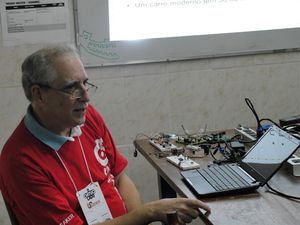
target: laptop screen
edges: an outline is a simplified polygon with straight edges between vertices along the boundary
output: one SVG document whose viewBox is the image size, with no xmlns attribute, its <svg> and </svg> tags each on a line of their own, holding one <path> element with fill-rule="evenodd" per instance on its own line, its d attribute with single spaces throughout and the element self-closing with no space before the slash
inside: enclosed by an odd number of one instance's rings
<svg viewBox="0 0 300 225">
<path fill-rule="evenodd" d="M 255 176 L 260 182 L 264 183 L 269 180 L 272 175 L 279 169 L 283 162 L 287 159 L 296 151 L 300 144 L 300 140 L 297 139 L 291 135 L 274 125 L 273 124 L 248 152 L 245 156 L 242 161 L 242 167 L 245 163 L 248 173 L 252 174 L 248 170 L 255 170 L 259 175 L 259 179 Z"/>
</svg>

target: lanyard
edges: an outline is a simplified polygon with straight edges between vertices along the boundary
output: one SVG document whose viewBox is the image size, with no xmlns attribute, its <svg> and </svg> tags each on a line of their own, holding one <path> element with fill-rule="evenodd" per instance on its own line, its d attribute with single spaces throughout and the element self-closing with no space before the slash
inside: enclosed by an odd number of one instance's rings
<svg viewBox="0 0 300 225">
<path fill-rule="evenodd" d="M 78 191 L 78 190 L 72 177 L 70 173 L 62 159 L 58 152 L 59 151 L 55 151 L 59 159 L 67 173 L 77 193 Z M 78 138 L 82 153 L 85 163 L 87 169 L 91 182 L 92 184 L 93 182 L 92 177 L 88 165 L 85 154 L 83 148 L 82 144 L 79 137 Z"/>
</svg>

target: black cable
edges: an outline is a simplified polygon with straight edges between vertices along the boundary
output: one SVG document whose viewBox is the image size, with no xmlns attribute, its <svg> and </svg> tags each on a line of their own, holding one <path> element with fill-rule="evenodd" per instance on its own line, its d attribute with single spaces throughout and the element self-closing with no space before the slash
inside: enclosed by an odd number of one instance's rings
<svg viewBox="0 0 300 225">
<path fill-rule="evenodd" d="M 224 153 L 225 158 L 229 159 L 233 157 L 234 157 L 233 152 L 234 151 L 231 146 L 230 146 L 228 142 L 224 141 L 225 144 Z M 226 150 L 226 147 L 229 151 L 229 154 Z M 230 155 L 229 156 L 227 155 L 226 154 L 226 153 Z"/>
<path fill-rule="evenodd" d="M 253 105 L 249 98 L 245 98 L 245 101 L 248 106 L 254 115 L 256 119 L 257 123 L 257 128 L 260 128 L 261 126 L 259 118 Z"/>
<path fill-rule="evenodd" d="M 279 124 L 278 124 L 272 120 L 268 118 L 262 118 L 261 120 L 260 118 L 260 123 L 263 121 L 268 121 L 280 128 L 281 128 Z"/>
<path fill-rule="evenodd" d="M 287 128 L 294 127 L 300 127 L 300 125 L 296 124 L 292 124 L 282 127 L 278 124 L 272 120 L 268 118 L 262 118 L 264 119 L 260 119 L 260 122 L 264 121 L 268 121 L 272 123 L 281 129 L 282 129 L 291 135 L 298 139 L 300 139 L 300 133 L 297 131 L 293 129 L 289 129 Z"/>
<path fill-rule="evenodd" d="M 237 134 L 233 136 L 230 138 L 230 141 L 233 141 L 237 139 L 235 138 L 239 138 L 236 140 L 239 140 L 241 136 L 240 134 Z"/>
<path fill-rule="evenodd" d="M 209 151 L 209 152 L 212 157 L 215 161 L 219 161 L 218 160 L 214 155 L 211 150 L 210 148 Z"/>
<path fill-rule="evenodd" d="M 297 131 L 293 129 L 288 129 L 291 127 L 300 127 L 300 125 L 297 124 L 293 124 L 282 127 L 278 124 L 272 120 L 268 118 L 262 118 L 264 119 L 260 119 L 260 122 L 264 121 L 268 121 L 272 123 L 281 129 L 282 129 L 291 135 L 298 139 L 300 139 L 300 135 L 299 131 Z"/>
<path fill-rule="evenodd" d="M 224 154 L 223 152 L 222 154 L 224 158 L 225 159 L 218 159 L 213 155 L 216 154 L 216 153 L 221 147 L 219 142 L 218 145 L 215 150 L 213 154 L 211 147 L 209 150 L 210 155 L 211 155 L 214 160 L 213 161 L 214 164 L 216 164 L 220 165 L 222 163 L 231 163 L 233 162 L 232 158 L 227 156 L 225 152 L 225 148 L 224 150 Z"/>
<path fill-rule="evenodd" d="M 240 139 L 238 140 L 240 143 L 247 144 L 255 143 L 257 140 L 255 140 L 245 141 Z"/>
<path fill-rule="evenodd" d="M 257 123 L 257 127 L 256 131 L 257 135 L 257 138 L 259 138 L 263 135 L 264 131 L 264 129 L 261 124 L 262 121 L 268 121 L 280 128 L 282 129 L 281 126 L 272 120 L 268 118 L 259 119 L 259 118 L 252 103 L 249 98 L 245 98 L 245 101 L 248 106 L 253 113 L 256 119 Z M 300 139 L 300 134 L 296 132 L 287 130 L 288 129 L 283 129 L 286 131 L 295 137 L 295 138 Z"/>
<path fill-rule="evenodd" d="M 264 130 L 261 124 L 261 120 L 260 120 L 252 103 L 249 98 L 245 98 L 245 101 L 248 106 L 253 113 L 255 117 L 257 122 L 257 125 L 256 134 L 258 140 L 263 134 L 264 132 Z"/>
<path fill-rule="evenodd" d="M 272 188 L 267 182 L 266 185 L 273 193 L 274 193 L 280 196 L 287 198 L 296 200 L 300 200 L 300 197 L 296 196 L 294 196 L 288 195 Z"/>
<path fill-rule="evenodd" d="M 232 162 L 236 162 L 240 160 L 243 156 L 246 153 L 242 150 L 237 148 L 236 149 L 232 148 L 231 144 L 229 144 L 229 143 L 225 141 L 224 144 L 225 142 L 226 147 L 229 151 L 229 157 L 227 156 L 229 158 L 226 158 Z"/>
<path fill-rule="evenodd" d="M 134 140 L 139 140 L 137 139 L 141 136 L 144 136 L 149 139 L 150 139 L 150 136 L 147 135 L 143 133 L 138 133 L 135 138 Z M 138 153 L 137 148 L 135 148 L 133 155 L 135 157 L 137 157 Z"/>
</svg>

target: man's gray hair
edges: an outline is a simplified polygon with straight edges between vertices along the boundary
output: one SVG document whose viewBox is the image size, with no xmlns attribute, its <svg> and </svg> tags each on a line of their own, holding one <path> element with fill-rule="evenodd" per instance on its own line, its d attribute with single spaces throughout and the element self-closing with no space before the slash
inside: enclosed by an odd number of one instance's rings
<svg viewBox="0 0 300 225">
<path fill-rule="evenodd" d="M 56 46 L 51 46 L 43 48 L 35 52 L 27 57 L 24 61 L 22 65 L 22 84 L 25 94 L 26 98 L 30 101 L 32 101 L 31 86 L 35 84 L 50 85 L 56 78 L 58 74 L 55 67 L 55 62 L 59 57 L 66 56 L 70 56 L 80 58 L 74 46 L 70 45 L 54 45 Z"/>
</svg>

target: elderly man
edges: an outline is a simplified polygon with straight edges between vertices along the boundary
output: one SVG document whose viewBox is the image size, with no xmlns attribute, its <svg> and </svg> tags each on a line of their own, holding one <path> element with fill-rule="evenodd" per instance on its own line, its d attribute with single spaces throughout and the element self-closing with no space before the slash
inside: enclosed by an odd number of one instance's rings
<svg viewBox="0 0 300 225">
<path fill-rule="evenodd" d="M 90 96 L 98 87 L 90 83 L 82 63 L 75 49 L 71 46 L 53 46 L 39 50 L 26 58 L 22 65 L 22 82 L 25 94 L 30 103 L 25 116 L 6 143 L 1 153 L 0 164 L 0 187 L 4 198 L 15 214 L 20 225 L 81 225 L 85 224 L 122 225 L 134 225 L 145 224 L 155 221 L 166 221 L 166 215 L 176 212 L 176 224 L 182 224 L 188 223 L 198 216 L 198 207 L 210 211 L 209 207 L 201 201 L 183 198 L 165 199 L 142 204 L 137 189 L 129 177 L 125 174 L 124 170 L 127 165 L 127 161 L 116 148 L 109 131 L 99 113 L 89 104 Z"/>
</svg>

